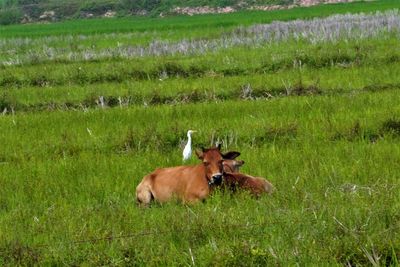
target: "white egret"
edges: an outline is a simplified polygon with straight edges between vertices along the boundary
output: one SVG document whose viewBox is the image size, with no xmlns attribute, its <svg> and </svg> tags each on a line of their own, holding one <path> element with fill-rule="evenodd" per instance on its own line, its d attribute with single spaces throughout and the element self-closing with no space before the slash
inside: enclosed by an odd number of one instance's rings
<svg viewBox="0 0 400 267">
<path fill-rule="evenodd" d="M 185 147 L 183 151 L 183 161 L 185 161 L 189 159 L 192 153 L 191 142 L 192 142 L 191 135 L 193 133 L 197 131 L 192 130 L 188 130 L 187 134 L 188 140 Z"/>
</svg>

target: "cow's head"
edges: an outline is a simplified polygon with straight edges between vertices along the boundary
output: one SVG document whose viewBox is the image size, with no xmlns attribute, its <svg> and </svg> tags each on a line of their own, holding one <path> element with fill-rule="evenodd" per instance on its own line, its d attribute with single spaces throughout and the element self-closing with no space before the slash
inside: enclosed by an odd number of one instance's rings
<svg viewBox="0 0 400 267">
<path fill-rule="evenodd" d="M 237 173 L 238 173 L 240 168 L 245 162 L 242 160 L 228 159 L 223 161 L 223 168 L 224 172 Z"/>
<path fill-rule="evenodd" d="M 196 150 L 197 157 L 202 161 L 205 168 L 206 177 L 210 186 L 214 184 L 218 185 L 222 182 L 223 172 L 224 172 L 223 165 L 224 160 L 233 159 L 241 154 L 238 152 L 229 152 L 223 155 L 220 150 L 221 144 L 216 147 L 207 149 L 202 148 L 201 150 Z"/>
</svg>

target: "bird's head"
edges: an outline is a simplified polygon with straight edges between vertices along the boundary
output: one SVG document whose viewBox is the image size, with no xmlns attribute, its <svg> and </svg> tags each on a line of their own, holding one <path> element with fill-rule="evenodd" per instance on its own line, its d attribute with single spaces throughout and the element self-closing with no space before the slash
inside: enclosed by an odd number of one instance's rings
<svg viewBox="0 0 400 267">
<path fill-rule="evenodd" d="M 193 133 L 198 132 L 195 130 L 188 130 L 187 134 L 188 136 L 192 134 Z"/>
</svg>

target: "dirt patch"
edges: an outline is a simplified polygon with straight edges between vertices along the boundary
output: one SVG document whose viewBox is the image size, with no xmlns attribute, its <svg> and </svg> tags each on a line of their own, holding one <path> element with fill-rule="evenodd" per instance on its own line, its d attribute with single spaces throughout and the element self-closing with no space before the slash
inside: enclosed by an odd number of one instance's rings
<svg viewBox="0 0 400 267">
<path fill-rule="evenodd" d="M 322 4 L 347 3 L 356 1 L 358 0 L 295 0 L 293 4 L 289 5 L 265 5 L 249 6 L 245 7 L 245 6 L 238 4 L 237 6 L 215 7 L 204 6 L 200 7 L 176 7 L 169 11 L 173 14 L 190 15 L 188 16 L 203 14 L 215 14 L 230 13 L 235 12 L 241 10 L 256 10 L 267 11 L 274 10 L 289 9 L 297 7 L 307 7 Z"/>
<path fill-rule="evenodd" d="M 352 2 L 355 0 L 299 0 L 295 1 L 295 4 L 301 6 L 311 6 L 321 4 L 325 4 L 342 3 Z"/>
<path fill-rule="evenodd" d="M 215 8 L 207 6 L 202 6 L 204 7 L 177 7 L 171 10 L 171 13 L 189 15 L 189 16 L 201 14 L 212 14 L 231 13 L 237 11 L 237 9 L 233 7 L 230 6 L 226 7 L 215 7 Z"/>
</svg>

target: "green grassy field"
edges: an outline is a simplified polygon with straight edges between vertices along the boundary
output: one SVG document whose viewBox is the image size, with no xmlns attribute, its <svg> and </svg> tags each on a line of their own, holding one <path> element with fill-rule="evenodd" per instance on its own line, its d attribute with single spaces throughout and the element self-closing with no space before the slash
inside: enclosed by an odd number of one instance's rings
<svg viewBox="0 0 400 267">
<path fill-rule="evenodd" d="M 397 7 L 396 0 L 339 5 L 336 11 L 329 6 L 255 14 L 252 18 L 243 14 L 170 18 L 158 21 L 149 28 L 137 21 L 122 27 L 123 20 L 112 20 L 108 29 L 101 20 L 68 22 L 60 24 L 1 27 L 2 45 L 0 79 L 0 265 L 60 265 L 175 266 L 179 265 L 216 266 L 254 266 L 275 265 L 328 266 L 399 265 L 400 249 L 400 166 L 400 72 L 399 35 L 384 28 L 376 35 L 313 42 L 306 38 L 245 44 L 200 53 L 130 57 L 114 56 L 87 61 L 68 56 L 64 59 L 30 60 L 45 49 L 54 49 L 61 55 L 89 48 L 100 39 L 102 49 L 118 49 L 118 42 L 125 42 L 144 31 L 143 39 L 130 41 L 136 45 L 147 45 L 153 38 L 178 42 L 196 21 L 191 39 L 221 39 L 238 30 L 236 26 L 270 21 L 269 15 L 286 20 L 339 13 L 365 11 Z M 273 195 L 255 199 L 244 192 L 232 194 L 217 191 L 205 202 L 190 206 L 174 202 L 142 209 L 135 204 L 135 189 L 142 177 L 156 168 L 182 164 L 180 144 L 189 129 L 196 129 L 194 147 L 208 146 L 218 140 L 223 142 L 224 150 L 239 150 L 245 163 L 242 172 L 265 177 L 277 188 Z M 62 25 L 75 25 L 76 29 L 68 34 L 84 34 L 82 46 L 63 47 L 69 40 Z M 29 55 L 31 59 L 20 64 L 4 64 L 11 57 L 15 58 Z M 36 39 L 34 45 L 28 48 L 20 36 Z M 171 31 L 168 25 L 179 22 L 182 26 Z M 105 100 L 105 108 L 98 105 L 101 95 Z M 195 164 L 199 161 L 193 157 L 189 164 Z"/>
</svg>

